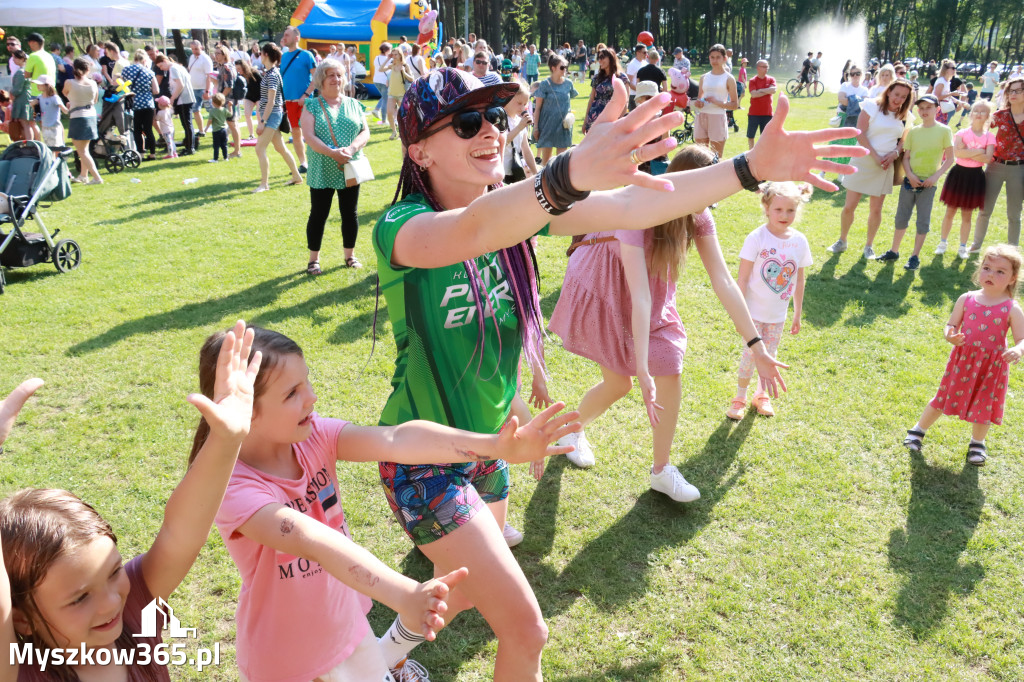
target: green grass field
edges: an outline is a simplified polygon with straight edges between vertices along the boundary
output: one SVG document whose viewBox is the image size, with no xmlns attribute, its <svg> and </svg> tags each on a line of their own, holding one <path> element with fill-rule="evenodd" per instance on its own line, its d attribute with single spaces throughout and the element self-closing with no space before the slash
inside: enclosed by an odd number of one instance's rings
<svg viewBox="0 0 1024 682">
<path fill-rule="evenodd" d="M 809 237 L 815 261 L 808 275 L 803 331 L 780 345 L 790 392 L 776 403 L 777 418 L 724 419 L 742 346 L 694 254 L 678 285 L 678 303 L 690 340 L 673 461 L 703 493 L 701 501 L 683 506 L 647 489 L 651 435 L 638 393 L 629 395 L 588 429 L 599 463 L 585 472 L 555 458 L 540 483 L 515 466 L 509 516 L 527 537 L 515 551 L 551 627 L 543 668 L 549 680 L 1024 680 L 1024 608 L 1022 604 L 1024 385 L 1019 367 L 1012 371 L 1004 426 L 991 430 L 989 465 L 980 470 L 963 463 L 969 427 L 947 418 L 931 430 L 923 456 L 910 456 L 899 443 L 933 393 L 949 353 L 941 329 L 954 301 L 967 287 L 976 262 L 931 255 L 938 236 L 930 236 L 918 273 L 860 260 L 867 207 L 862 205 L 847 254 L 831 257 L 823 249 L 836 238 L 842 194 L 816 193 L 797 227 Z M 197 157 L 144 164 L 41 210 L 48 224 L 81 243 L 85 260 L 80 270 L 60 276 L 50 264 L 7 272 L 8 289 L 0 299 L 1 393 L 28 377 L 41 376 L 48 383 L 26 407 L 0 461 L 0 495 L 25 486 L 66 487 L 94 504 L 116 529 L 126 558 L 147 549 L 160 523 L 165 500 L 183 474 L 197 415 L 183 397 L 197 389 L 197 354 L 204 337 L 239 318 L 283 332 L 303 345 L 323 414 L 373 425 L 388 395 L 395 350 L 384 302 L 371 358 L 376 279 L 370 228 L 393 197 L 401 151 L 383 126 L 375 126 L 368 153 L 377 175 L 360 196 L 362 271 L 344 268 L 336 212 L 325 240 L 319 279 L 304 275 L 307 189 L 283 186 L 288 176 L 281 158 L 271 153 L 272 191 L 251 196 L 259 174 L 251 148 L 240 161 L 213 165 L 208 142 Z M 201 646 L 221 642 L 222 664 L 201 674 L 174 671 L 175 679 L 235 679 L 233 614 L 240 581 L 216 531 L 187 580 L 170 601 L 184 625 L 199 628 Z M 432 570 L 391 517 L 373 465 L 340 465 L 338 474 L 354 538 L 399 571 L 424 580 Z M 486 622 L 471 612 L 414 653 L 437 682 L 489 680 L 496 646 Z M 564 351 L 556 337 L 546 341 L 552 395 L 573 405 L 599 377 L 598 367 Z M 742 239 L 762 221 L 757 196 L 745 193 L 722 202 L 714 213 L 724 251 L 734 272 Z M 564 271 L 566 238 L 540 240 L 541 294 L 546 315 L 554 308 Z M 788 128 L 821 127 L 833 113 L 834 96 L 795 101 Z M 891 237 L 895 198 L 889 199 L 875 250 L 882 252 Z M 990 244 L 1006 233 L 1005 205 L 1001 200 L 990 226 Z M 375 605 L 370 620 L 380 635 L 394 614 Z M 745 138 L 733 136 L 726 155 L 746 149 Z M 574 104 L 581 122 L 588 86 Z"/>
</svg>

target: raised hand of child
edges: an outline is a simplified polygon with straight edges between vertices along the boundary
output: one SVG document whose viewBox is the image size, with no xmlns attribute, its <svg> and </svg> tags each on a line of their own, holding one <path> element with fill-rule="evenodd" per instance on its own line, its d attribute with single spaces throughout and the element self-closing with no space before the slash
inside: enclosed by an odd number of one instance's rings
<svg viewBox="0 0 1024 682">
<path fill-rule="evenodd" d="M 657 426 L 660 420 L 659 412 L 664 409 L 656 401 L 656 390 L 654 381 L 650 374 L 645 372 L 637 377 L 638 383 L 640 388 L 650 422 L 652 427 Z"/>
<path fill-rule="evenodd" d="M 529 404 L 538 409 L 543 409 L 553 405 L 553 401 L 548 392 L 546 380 L 542 372 L 535 372 L 533 376 L 531 387 L 531 394 Z"/>
<path fill-rule="evenodd" d="M 0 404 L 0 451 L 2 451 L 2 446 L 12 429 L 17 416 L 29 397 L 33 395 L 36 390 L 44 384 L 43 380 L 38 378 L 32 378 L 24 381 L 11 392 Z"/>
<path fill-rule="evenodd" d="M 262 356 L 258 351 L 249 362 L 254 335 L 252 328 L 247 329 L 244 321 L 239 320 L 233 329 L 226 334 L 223 340 L 217 362 L 216 375 L 212 400 L 201 394 L 191 394 L 187 398 L 201 413 L 209 425 L 212 432 L 227 438 L 241 439 L 248 434 L 252 416 L 254 390 L 253 385 L 261 363 Z"/>
<path fill-rule="evenodd" d="M 522 463 L 539 459 L 549 455 L 567 454 L 574 447 L 550 445 L 567 434 L 581 430 L 582 426 L 578 421 L 579 413 L 575 411 L 557 415 L 565 406 L 565 402 L 557 402 L 538 414 L 527 424 L 519 427 L 518 418 L 513 415 L 499 432 L 498 449 L 502 458 L 510 463 Z"/>
<path fill-rule="evenodd" d="M 400 610 L 399 614 L 402 622 L 418 628 L 427 641 L 433 641 L 438 633 L 445 625 L 444 615 L 448 609 L 447 601 L 451 589 L 468 575 L 468 568 L 462 567 L 442 577 L 429 580 L 420 584 L 415 592 L 407 600 L 408 606 Z"/>
<path fill-rule="evenodd" d="M 1003 352 L 1002 359 L 1009 364 L 1015 364 L 1022 358 L 1022 350 L 1015 346 L 1010 348 Z"/>
</svg>

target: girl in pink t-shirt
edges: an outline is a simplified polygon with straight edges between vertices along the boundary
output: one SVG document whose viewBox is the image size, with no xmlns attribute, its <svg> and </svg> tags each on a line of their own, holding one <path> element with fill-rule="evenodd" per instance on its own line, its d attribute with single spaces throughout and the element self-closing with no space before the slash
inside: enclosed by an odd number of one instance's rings
<svg viewBox="0 0 1024 682">
<path fill-rule="evenodd" d="M 957 255 L 958 259 L 966 259 L 968 255 L 968 239 L 970 235 L 974 210 L 984 208 L 986 188 L 984 165 L 991 162 L 994 154 L 996 140 L 995 135 L 987 129 L 992 112 L 990 102 L 979 98 L 971 108 L 970 117 L 971 127 L 957 132 L 954 138 L 954 153 L 957 161 L 947 177 L 939 198 L 947 207 L 941 228 L 941 240 L 936 253 L 945 253 L 947 241 L 955 214 L 959 210 L 961 214 L 960 244 Z"/>
<path fill-rule="evenodd" d="M 560 297 L 548 326 L 562 338 L 565 349 L 596 362 L 601 368 L 603 380 L 589 390 L 579 405 L 580 421 L 586 426 L 631 390 L 633 375 L 637 377 L 653 432 L 653 465 L 650 476 L 651 488 L 679 502 L 699 500 L 699 491 L 669 461 L 680 406 L 682 362 L 688 340 L 675 303 L 675 281 L 687 248 L 695 244 L 715 291 L 735 325 L 746 340 L 757 335 L 741 293 L 727 269 L 708 210 L 642 231 L 595 232 L 577 244 L 570 258 Z M 708 147 L 693 145 L 677 153 L 667 168 L 669 173 L 711 166 L 718 158 Z M 582 430 L 559 442 L 575 447 L 568 455 L 572 463 L 584 468 L 594 466 L 595 458 Z M 784 386 L 774 360 L 769 358 L 760 344 L 758 369 Z"/>
<path fill-rule="evenodd" d="M 166 662 L 159 665 L 161 637 L 141 637 L 143 612 L 155 599 L 166 600 L 182 581 L 205 544 L 252 415 L 253 382 L 260 364 L 259 354 L 248 361 L 253 334 L 240 322 L 225 338 L 212 362 L 209 393 L 188 396 L 209 426 L 209 434 L 188 472 L 168 499 L 161 529 L 149 550 L 124 564 L 111 526 L 89 505 L 68 491 L 32 489 L 18 491 L 0 503 L 0 558 L 6 570 L 0 572 L 0 649 L 35 652 L 29 664 L 14 664 L 0 678 L 32 682 L 44 680 L 91 679 L 105 674 L 133 682 L 170 680 Z M 21 406 L 44 382 L 30 378 L 0 404 L 0 446 L 5 439 Z M 56 664 L 58 650 L 87 650 L 90 664 L 79 656 L 75 665 Z M 122 661 L 130 655 L 136 664 L 129 666 Z"/>
<path fill-rule="evenodd" d="M 251 682 L 368 681 L 427 679 L 421 666 L 405 657 L 423 639 L 432 639 L 443 626 L 449 588 L 467 575 L 465 567 L 421 584 L 398 573 L 351 540 L 335 468 L 338 460 L 359 462 L 381 460 L 411 464 L 475 462 L 501 458 L 511 462 L 524 462 L 569 451 L 567 447 L 549 447 L 549 443 L 577 428 L 574 413 L 554 417 L 565 405 L 558 402 L 521 427 L 514 417 L 499 435 L 472 434 L 429 422 L 411 421 L 394 427 L 363 427 L 319 416 L 313 409 L 316 399 L 301 348 L 279 333 L 256 328 L 252 351 L 262 353 L 263 363 L 253 388 L 254 414 L 215 522 L 243 579 L 237 611 L 236 659 L 243 679 Z M 209 395 L 224 333 L 209 336 L 200 353 L 200 389 Z M 372 597 L 400 613 L 388 633 L 377 642 L 366 619 Z M 209 431 L 204 419 L 197 428 L 193 452 L 202 447 Z M 459 500 L 439 500 L 458 507 Z"/>
</svg>

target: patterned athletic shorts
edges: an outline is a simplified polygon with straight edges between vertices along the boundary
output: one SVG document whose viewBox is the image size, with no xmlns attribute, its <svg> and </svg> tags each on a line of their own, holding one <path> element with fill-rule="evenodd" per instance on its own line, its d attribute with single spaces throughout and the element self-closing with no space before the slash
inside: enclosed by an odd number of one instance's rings
<svg viewBox="0 0 1024 682">
<path fill-rule="evenodd" d="M 482 509 L 484 504 L 502 501 L 508 496 L 509 472 L 507 462 L 499 460 L 453 465 L 407 465 L 385 462 L 379 464 L 380 475 L 390 505 L 396 517 L 416 545 L 427 544 L 452 532 L 469 521 Z"/>
</svg>

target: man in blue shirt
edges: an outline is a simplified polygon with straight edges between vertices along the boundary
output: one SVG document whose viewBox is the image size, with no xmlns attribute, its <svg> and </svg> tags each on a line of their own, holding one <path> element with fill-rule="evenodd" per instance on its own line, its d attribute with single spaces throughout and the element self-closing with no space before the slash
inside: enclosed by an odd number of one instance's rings
<svg viewBox="0 0 1024 682">
<path fill-rule="evenodd" d="M 311 53 L 299 47 L 300 32 L 296 26 L 287 26 L 282 37 L 282 45 L 288 49 L 282 56 L 280 67 L 283 94 L 286 112 L 292 131 L 292 138 L 300 173 L 305 173 L 307 168 L 306 163 L 305 146 L 299 121 L 305 100 L 313 94 L 312 77 L 317 64 Z"/>
<path fill-rule="evenodd" d="M 528 51 L 523 57 L 523 73 L 529 85 L 538 80 L 539 72 L 540 56 L 537 52 L 536 44 L 529 44 Z"/>
</svg>

